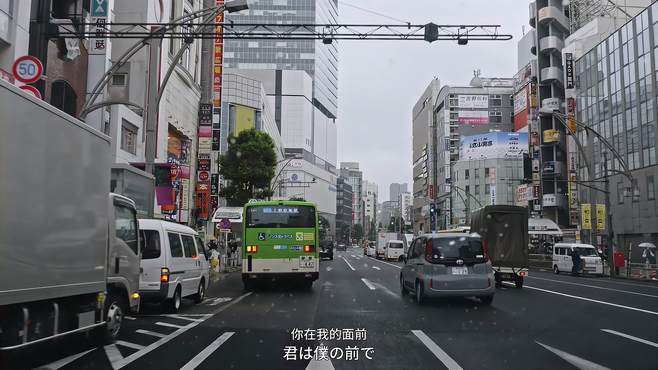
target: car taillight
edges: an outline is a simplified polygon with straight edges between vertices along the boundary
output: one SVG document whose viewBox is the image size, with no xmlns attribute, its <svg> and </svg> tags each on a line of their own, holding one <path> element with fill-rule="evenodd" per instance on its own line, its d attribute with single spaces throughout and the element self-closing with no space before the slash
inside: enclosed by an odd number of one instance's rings
<svg viewBox="0 0 658 370">
<path fill-rule="evenodd" d="M 246 252 L 249 253 L 256 253 L 258 250 L 258 246 L 256 245 L 247 245 L 246 248 Z"/>
<path fill-rule="evenodd" d="M 170 270 L 167 268 L 161 268 L 161 272 L 160 281 L 162 283 L 167 283 L 169 282 L 170 274 Z"/>
<path fill-rule="evenodd" d="M 425 248 L 425 256 L 426 260 L 430 262 L 432 261 L 433 247 L 433 243 L 431 237 L 429 240 L 428 238 Z"/>
<path fill-rule="evenodd" d="M 315 249 L 314 245 L 304 245 L 304 252 L 314 252 L 315 250 Z"/>
</svg>

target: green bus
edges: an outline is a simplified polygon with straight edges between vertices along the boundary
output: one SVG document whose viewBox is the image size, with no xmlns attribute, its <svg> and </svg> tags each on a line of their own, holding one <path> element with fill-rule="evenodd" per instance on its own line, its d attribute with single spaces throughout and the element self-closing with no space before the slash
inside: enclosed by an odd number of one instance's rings
<svg viewBox="0 0 658 370">
<path fill-rule="evenodd" d="M 310 288 L 319 275 L 319 227 L 317 211 L 315 204 L 303 201 L 251 201 L 244 206 L 243 218 L 242 277 L 245 289 L 250 290 L 256 280 L 276 280 L 289 279 L 301 281 L 306 288 Z"/>
</svg>

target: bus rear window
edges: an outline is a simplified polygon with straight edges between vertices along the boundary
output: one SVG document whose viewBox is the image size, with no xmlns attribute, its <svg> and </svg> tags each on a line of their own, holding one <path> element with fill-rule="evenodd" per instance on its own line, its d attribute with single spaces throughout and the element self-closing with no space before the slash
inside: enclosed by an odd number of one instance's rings
<svg viewBox="0 0 658 370">
<path fill-rule="evenodd" d="M 310 228 L 316 226 L 315 208 L 308 206 L 275 205 L 273 206 L 252 206 L 247 209 L 247 218 L 246 222 L 248 227 L 261 228 Z"/>
</svg>

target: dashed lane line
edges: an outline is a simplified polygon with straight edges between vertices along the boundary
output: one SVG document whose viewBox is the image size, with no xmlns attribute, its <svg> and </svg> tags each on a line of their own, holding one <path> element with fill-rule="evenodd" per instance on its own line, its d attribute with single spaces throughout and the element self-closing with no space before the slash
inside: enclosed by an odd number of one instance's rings
<svg viewBox="0 0 658 370">
<path fill-rule="evenodd" d="M 381 270 L 382 269 L 376 266 L 372 266 L 372 268 L 377 270 Z"/>
<path fill-rule="evenodd" d="M 654 295 L 648 294 L 629 291 L 620 289 L 610 288 L 593 285 L 578 283 L 571 282 L 560 280 L 553 279 L 543 278 L 532 276 L 528 276 L 526 277 L 532 280 L 540 280 L 554 282 L 569 285 L 581 286 L 586 287 L 604 290 L 619 292 L 623 293 L 654 298 L 658 298 L 658 295 Z"/>
<path fill-rule="evenodd" d="M 374 290 L 376 289 L 374 285 L 368 280 L 364 278 L 361 278 L 361 280 L 370 290 Z"/>
<path fill-rule="evenodd" d="M 450 370 L 463 370 L 463 368 L 442 349 L 430 338 L 421 330 L 412 330 L 412 332 L 432 353 Z"/>
<path fill-rule="evenodd" d="M 345 258 L 341 256 L 341 257 L 352 271 L 355 271 L 355 269 Z"/>
<path fill-rule="evenodd" d="M 611 370 L 611 369 L 574 355 L 558 349 L 552 347 L 539 342 L 535 342 L 549 351 L 561 358 L 575 367 L 579 369 L 586 370 Z"/>
<path fill-rule="evenodd" d="M 658 348 L 658 343 L 653 342 L 640 338 L 634 336 L 609 329 L 600 329 L 605 332 L 623 337 L 641 343 Z"/>
<path fill-rule="evenodd" d="M 388 265 L 394 267 L 398 269 L 401 269 L 401 266 L 396 265 L 391 263 L 379 260 L 375 258 L 369 256 L 368 258 L 369 258 L 380 263 Z"/>
<path fill-rule="evenodd" d="M 221 335 L 209 345 L 200 352 L 186 364 L 179 370 L 192 370 L 199 366 L 203 361 L 215 351 L 232 336 L 235 332 L 226 332 Z"/>
</svg>

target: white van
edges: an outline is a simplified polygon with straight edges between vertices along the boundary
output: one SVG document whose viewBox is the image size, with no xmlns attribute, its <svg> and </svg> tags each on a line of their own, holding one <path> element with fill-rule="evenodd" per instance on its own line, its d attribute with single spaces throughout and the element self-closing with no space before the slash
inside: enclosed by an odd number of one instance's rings
<svg viewBox="0 0 658 370">
<path fill-rule="evenodd" d="M 385 259 L 389 260 L 402 261 L 402 257 L 404 254 L 404 242 L 400 240 L 390 240 L 386 243 L 385 254 Z"/>
<path fill-rule="evenodd" d="M 577 249 L 581 258 L 581 272 L 588 274 L 603 274 L 603 266 L 602 261 L 595 247 L 589 244 L 567 243 L 556 243 L 553 248 L 553 270 L 555 274 L 559 274 L 561 272 L 571 273 L 573 265 L 571 256 L 573 251 Z"/>
<path fill-rule="evenodd" d="M 198 233 L 186 226 L 166 221 L 150 219 L 139 219 L 139 228 L 142 250 L 140 285 L 140 294 L 143 301 L 163 303 L 169 310 L 175 312 L 180 308 L 182 297 L 191 297 L 198 303 L 203 301 L 209 281 L 209 263 L 207 259 L 207 252 L 201 242 L 197 240 Z"/>
</svg>

